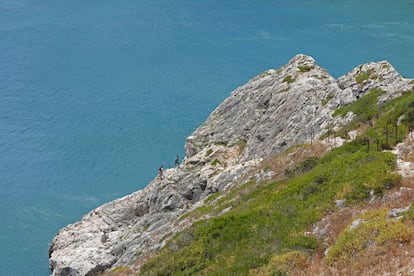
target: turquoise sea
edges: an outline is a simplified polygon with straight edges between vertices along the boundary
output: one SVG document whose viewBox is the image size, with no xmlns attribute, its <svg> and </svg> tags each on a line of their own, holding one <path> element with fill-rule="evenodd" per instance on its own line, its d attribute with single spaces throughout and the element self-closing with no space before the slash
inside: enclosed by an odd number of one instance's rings
<svg viewBox="0 0 414 276">
<path fill-rule="evenodd" d="M 0 275 L 48 275 L 48 245 L 59 229 L 79 219 L 83 214 L 104 203 L 144 187 L 156 175 L 159 165 L 172 166 L 176 154 L 182 157 L 184 140 L 232 90 L 266 69 L 280 67 L 296 54 L 303 53 L 313 56 L 320 65 L 338 77 L 360 64 L 371 61 L 388 60 L 406 77 L 414 77 L 414 0 L 385 1 L 291 0 L 258 1 L 130 0 L 70 0 L 0 0 L 0 261 Z"/>
</svg>

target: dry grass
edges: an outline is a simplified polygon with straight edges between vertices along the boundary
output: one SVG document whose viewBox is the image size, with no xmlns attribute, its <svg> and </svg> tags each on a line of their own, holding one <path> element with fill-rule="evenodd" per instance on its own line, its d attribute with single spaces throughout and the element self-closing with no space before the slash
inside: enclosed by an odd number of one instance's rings
<svg viewBox="0 0 414 276">
<path fill-rule="evenodd" d="M 411 204 L 414 200 L 414 177 L 410 178 L 403 178 L 400 184 L 387 192 L 384 196 L 361 206 L 346 207 L 333 212 L 326 216 L 316 226 L 320 228 L 325 227 L 325 234 L 319 237 L 324 241 L 322 246 L 316 253 L 312 255 L 309 262 L 310 264 L 306 271 L 296 270 L 291 271 L 290 275 L 394 275 L 414 275 L 414 226 L 412 221 L 404 221 L 404 224 L 409 227 L 411 234 L 411 238 L 409 242 L 403 243 L 396 242 L 382 246 L 374 245 L 368 248 L 357 258 L 348 263 L 334 263 L 328 266 L 325 261 L 325 250 L 336 242 L 339 235 L 353 220 L 365 212 L 382 208 L 402 208 Z"/>
<path fill-rule="evenodd" d="M 324 155 L 329 149 L 329 145 L 326 144 L 319 141 L 311 145 L 307 144 L 296 146 L 291 149 L 264 160 L 259 167 L 255 168 L 249 175 L 254 175 L 260 172 L 265 172 L 272 171 L 272 176 L 270 179 L 266 179 L 266 181 L 276 181 L 285 178 L 285 173 L 286 169 L 292 168 L 302 162 L 306 159 L 312 157 L 320 157 Z"/>
<path fill-rule="evenodd" d="M 414 242 L 412 238 L 411 241 L 407 243 L 396 243 L 386 246 L 372 246 L 356 259 L 349 263 L 335 263 L 332 265 L 326 265 L 325 261 L 324 250 L 320 249 L 317 253 L 312 256 L 310 260 L 310 264 L 305 271 L 301 270 L 293 270 L 289 275 L 356 275 L 414 275 Z M 414 228 L 412 223 L 408 223 L 412 234 L 414 232 Z"/>
</svg>

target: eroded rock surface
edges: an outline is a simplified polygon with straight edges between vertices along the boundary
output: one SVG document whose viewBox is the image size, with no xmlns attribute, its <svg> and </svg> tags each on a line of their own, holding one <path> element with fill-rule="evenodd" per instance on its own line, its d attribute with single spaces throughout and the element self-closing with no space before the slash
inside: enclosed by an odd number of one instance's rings
<svg viewBox="0 0 414 276">
<path fill-rule="evenodd" d="M 277 70 L 268 70 L 234 91 L 186 141 L 185 149 L 187 157 L 179 167 L 165 170 L 163 179 L 156 178 L 144 189 L 101 206 L 87 214 L 79 221 L 62 229 L 52 241 L 49 251 L 49 263 L 54 275 L 92 275 L 119 266 L 131 265 L 137 259 L 145 260 L 151 253 L 163 246 L 171 236 L 191 223 L 187 220 L 179 220 L 179 217 L 200 205 L 208 195 L 233 187 L 255 177 L 250 173 L 262 160 L 298 143 L 309 142 L 316 139 L 330 128 L 342 123 L 350 118 L 332 118 L 332 114 L 336 108 L 354 101 L 371 89 L 380 88 L 388 92 L 383 96 L 382 101 L 398 96 L 401 91 L 411 89 L 410 81 L 401 77 L 389 63 L 383 62 L 361 65 L 336 81 L 325 69 L 319 67 L 311 57 L 304 55 L 297 55 L 288 64 Z"/>
</svg>

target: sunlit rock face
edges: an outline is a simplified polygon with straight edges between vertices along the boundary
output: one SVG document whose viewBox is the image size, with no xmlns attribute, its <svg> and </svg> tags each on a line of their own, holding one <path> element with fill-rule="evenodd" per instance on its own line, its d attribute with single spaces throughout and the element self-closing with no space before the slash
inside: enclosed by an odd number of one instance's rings
<svg viewBox="0 0 414 276">
<path fill-rule="evenodd" d="M 297 55 L 284 66 L 276 70 L 271 69 L 262 73 L 234 91 L 187 140 L 185 145 L 186 157 L 179 167 L 165 170 L 162 179 L 158 176 L 144 189 L 99 207 L 84 216 L 81 220 L 62 229 L 53 240 L 49 249 L 49 264 L 53 275 L 94 275 L 118 266 L 140 266 L 149 255 L 163 246 L 174 234 L 193 222 L 188 219 L 182 219 L 184 214 L 203 204 L 203 200 L 210 194 L 242 184 L 255 177 L 251 172 L 262 160 L 299 143 L 305 143 L 315 140 L 329 129 L 344 123 L 349 117 L 333 119 L 332 115 L 336 108 L 353 102 L 373 88 L 379 88 L 386 91 L 379 101 L 386 101 L 400 95 L 401 91 L 411 89 L 410 81 L 400 76 L 388 62 L 369 63 L 359 66 L 337 80 L 332 77 L 326 70 L 318 66 L 313 58 L 305 55 Z"/>
</svg>

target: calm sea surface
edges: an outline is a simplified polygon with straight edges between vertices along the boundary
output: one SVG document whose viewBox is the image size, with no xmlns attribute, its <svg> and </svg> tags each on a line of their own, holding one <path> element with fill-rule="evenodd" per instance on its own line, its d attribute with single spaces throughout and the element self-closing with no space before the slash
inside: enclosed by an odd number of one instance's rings
<svg viewBox="0 0 414 276">
<path fill-rule="evenodd" d="M 0 0 L 0 275 L 48 275 L 48 245 L 58 230 L 99 205 L 144 187 L 156 174 L 159 165 L 172 166 L 176 154 L 182 156 L 185 139 L 232 90 L 266 69 L 280 67 L 296 54 L 304 53 L 312 56 L 337 78 L 360 64 L 371 61 L 388 60 L 406 77 L 414 77 L 414 1 L 348 1 L 306 0 L 242 1 L 98 0 Z"/>
</svg>

